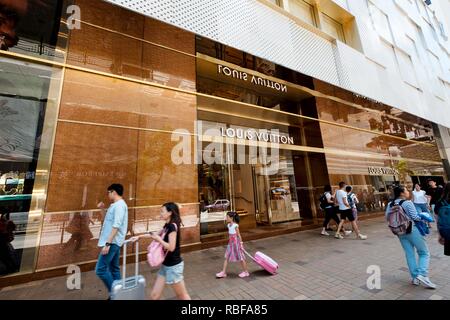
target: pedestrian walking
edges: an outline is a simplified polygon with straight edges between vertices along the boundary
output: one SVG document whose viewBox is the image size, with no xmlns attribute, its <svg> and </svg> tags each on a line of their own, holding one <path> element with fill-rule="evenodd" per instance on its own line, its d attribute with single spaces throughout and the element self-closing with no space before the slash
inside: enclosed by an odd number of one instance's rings
<svg viewBox="0 0 450 320">
<path fill-rule="evenodd" d="M 435 206 L 438 200 L 442 197 L 443 187 L 439 185 L 439 187 L 436 182 L 436 181 L 432 179 L 428 179 L 427 181 L 428 187 L 427 193 L 426 194 L 429 200 L 429 208 L 428 208 L 430 212 L 434 212 L 435 210 Z"/>
<path fill-rule="evenodd" d="M 429 203 L 430 199 L 426 196 L 426 192 L 423 190 L 421 190 L 420 184 L 416 183 L 412 192 L 412 197 L 414 205 L 416 209 L 420 216 L 421 213 L 430 214 L 431 207 Z M 431 227 L 431 223 L 427 222 L 428 227 Z"/>
<path fill-rule="evenodd" d="M 335 235 L 335 238 L 342 239 L 343 237 L 340 232 L 346 220 L 350 221 L 350 222 L 355 233 L 357 238 L 361 240 L 366 240 L 367 236 L 360 233 L 359 229 L 354 218 L 352 209 L 348 201 L 348 195 L 346 191 L 346 182 L 339 182 L 339 189 L 336 193 L 336 200 L 339 206 L 339 211 L 341 216 L 341 220 Z"/>
<path fill-rule="evenodd" d="M 445 185 L 443 193 L 441 197 L 437 202 L 435 208 L 435 216 L 438 228 L 439 234 L 439 243 L 444 246 L 444 255 L 450 256 L 450 182 Z"/>
<path fill-rule="evenodd" d="M 356 195 L 353 191 L 353 187 L 351 186 L 346 186 L 347 198 L 347 200 L 351 208 L 353 216 L 355 220 L 356 223 L 358 219 L 358 213 L 357 204 L 359 204 L 359 201 Z"/>
<path fill-rule="evenodd" d="M 239 229 L 239 224 L 238 224 L 240 220 L 239 215 L 235 212 L 227 212 L 226 218 L 229 236 L 229 242 L 225 254 L 225 258 L 222 271 L 216 274 L 216 278 L 223 278 L 227 277 L 226 270 L 229 262 L 240 262 L 243 270 L 239 275 L 240 278 L 244 278 L 250 275 L 248 271 L 247 264 L 245 260 L 245 253 L 243 248 L 243 244 Z"/>
<path fill-rule="evenodd" d="M 103 223 L 99 238 L 98 247 L 102 248 L 95 268 L 96 274 L 104 283 L 110 295 L 113 281 L 121 279 L 119 260 L 120 254 L 120 250 L 126 237 L 128 221 L 128 208 L 126 203 L 123 199 L 124 187 L 120 184 L 112 184 L 107 190 L 109 199 L 112 203 L 108 209 Z M 105 203 L 101 202 L 97 206 L 103 211 L 105 207 Z"/>
<path fill-rule="evenodd" d="M 325 219 L 323 223 L 323 227 L 320 235 L 329 236 L 329 233 L 327 232 L 329 221 L 333 220 L 337 223 L 335 224 L 339 226 L 340 220 L 337 214 L 337 210 L 335 206 L 334 205 L 334 198 L 332 194 L 331 195 L 332 189 L 330 185 L 325 185 L 324 188 L 324 192 L 321 196 L 319 200 L 320 202 L 320 207 L 325 213 Z"/>
<path fill-rule="evenodd" d="M 422 284 L 428 288 L 435 289 L 436 285 L 428 278 L 430 258 L 430 253 L 426 241 L 425 236 L 421 234 L 417 226 L 422 220 L 417 211 L 412 201 L 407 200 L 410 195 L 408 190 L 403 186 L 396 186 L 394 189 L 394 200 L 388 204 L 386 211 L 386 218 L 393 233 L 398 236 L 399 240 L 404 251 L 407 263 L 412 280 L 411 282 L 414 286 Z M 416 251 L 418 257 L 416 257 Z"/>
<path fill-rule="evenodd" d="M 181 256 L 180 243 L 180 228 L 182 224 L 180 212 L 178 205 L 173 202 L 169 202 L 162 205 L 160 211 L 160 218 L 166 222 L 161 233 L 157 234 L 152 232 L 148 232 L 142 235 L 136 236 L 131 238 L 134 242 L 142 238 L 150 238 L 160 243 L 165 251 L 166 255 L 157 275 L 157 277 L 151 293 L 151 299 L 156 301 L 160 299 L 166 284 L 171 286 L 179 300 L 192 300 L 187 291 L 184 279 L 184 262 Z"/>
<path fill-rule="evenodd" d="M 429 208 L 428 210 L 429 204 L 429 200 L 427 196 L 425 191 L 421 189 L 420 184 L 416 183 L 412 192 L 412 197 L 414 205 L 418 213 L 423 212 L 430 213 Z"/>
</svg>

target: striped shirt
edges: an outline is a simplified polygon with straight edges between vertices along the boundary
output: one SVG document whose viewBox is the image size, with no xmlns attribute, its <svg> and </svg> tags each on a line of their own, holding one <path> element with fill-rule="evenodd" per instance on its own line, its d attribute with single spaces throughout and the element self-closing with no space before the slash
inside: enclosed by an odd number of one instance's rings
<svg viewBox="0 0 450 320">
<path fill-rule="evenodd" d="M 417 211 L 412 201 L 408 200 L 406 200 L 402 203 L 402 207 L 405 212 L 405 213 L 411 220 L 416 221 L 421 221 L 420 217 L 417 213 Z M 392 202 L 389 202 L 388 206 L 387 207 L 385 215 L 386 219 L 388 219 L 389 213 L 391 206 Z M 395 202 L 397 204 L 403 199 L 396 199 Z"/>
</svg>

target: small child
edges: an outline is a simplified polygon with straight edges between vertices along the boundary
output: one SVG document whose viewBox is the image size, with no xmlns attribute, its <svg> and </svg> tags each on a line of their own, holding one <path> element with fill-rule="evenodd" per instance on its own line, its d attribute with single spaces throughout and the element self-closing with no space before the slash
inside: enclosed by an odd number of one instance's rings
<svg viewBox="0 0 450 320">
<path fill-rule="evenodd" d="M 216 274 L 216 278 L 224 278 L 227 276 L 226 271 L 228 262 L 241 262 L 242 267 L 244 271 L 239 274 L 240 278 L 248 277 L 249 273 L 247 268 L 247 264 L 245 260 L 245 255 L 241 238 L 238 224 L 240 220 L 239 215 L 235 212 L 228 212 L 226 216 L 227 225 L 229 232 L 229 242 L 226 250 L 224 263 L 222 272 Z"/>
</svg>

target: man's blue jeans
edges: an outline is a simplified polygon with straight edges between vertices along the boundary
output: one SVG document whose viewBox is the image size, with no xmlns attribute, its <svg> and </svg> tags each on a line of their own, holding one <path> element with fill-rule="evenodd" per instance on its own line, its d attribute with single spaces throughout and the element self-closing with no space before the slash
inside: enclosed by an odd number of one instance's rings
<svg viewBox="0 0 450 320">
<path fill-rule="evenodd" d="M 111 291 L 113 281 L 121 279 L 119 258 L 120 256 L 120 247 L 115 244 L 111 244 L 108 255 L 102 255 L 100 252 L 96 267 L 96 275 L 103 281 L 107 288 L 109 293 Z"/>
<path fill-rule="evenodd" d="M 428 272 L 430 259 L 430 255 L 428 247 L 425 238 L 420 233 L 416 226 L 413 226 L 410 234 L 399 236 L 399 239 L 404 250 L 408 266 L 411 276 L 413 279 L 420 275 L 424 276 L 428 276 Z M 418 262 L 416 256 L 416 250 L 418 255 Z"/>
</svg>

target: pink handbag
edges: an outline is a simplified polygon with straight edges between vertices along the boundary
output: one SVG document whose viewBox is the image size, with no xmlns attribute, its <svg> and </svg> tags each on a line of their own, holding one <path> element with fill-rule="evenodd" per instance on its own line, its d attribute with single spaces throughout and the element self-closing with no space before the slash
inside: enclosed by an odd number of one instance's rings
<svg viewBox="0 0 450 320">
<path fill-rule="evenodd" d="M 159 242 L 154 240 L 151 243 L 148 247 L 147 261 L 151 267 L 157 267 L 161 266 L 165 259 L 168 253 L 168 249 L 166 252 L 164 249 L 163 245 Z M 161 238 L 164 239 L 166 232 L 161 231 L 160 234 Z M 176 229 L 177 231 L 177 227 L 176 224 L 174 224 Z"/>
</svg>

